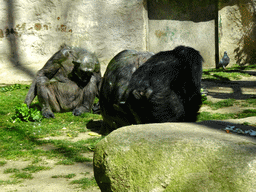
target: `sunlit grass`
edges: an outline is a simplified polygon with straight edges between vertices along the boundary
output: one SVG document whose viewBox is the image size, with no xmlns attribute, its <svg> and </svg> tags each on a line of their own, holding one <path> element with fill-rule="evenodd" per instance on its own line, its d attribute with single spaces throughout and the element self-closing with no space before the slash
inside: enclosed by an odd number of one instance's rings
<svg viewBox="0 0 256 192">
<path fill-rule="evenodd" d="M 7 160 L 28 160 L 32 163 L 23 169 L 12 168 L 3 170 L 5 174 L 11 174 L 13 179 L 4 181 L 0 179 L 0 185 L 15 184 L 19 182 L 23 179 L 32 179 L 35 172 L 52 169 L 49 167 L 40 165 L 45 161 L 41 159 L 44 157 L 54 159 L 57 163 L 55 164 L 68 165 L 72 165 L 78 162 L 92 162 L 92 158 L 84 157 L 84 154 L 93 152 L 97 143 L 103 138 L 101 137 L 93 137 L 90 139 L 75 141 L 71 140 L 82 133 L 90 131 L 87 127 L 88 123 L 93 121 L 102 120 L 102 116 L 90 113 L 83 114 L 81 117 L 73 116 L 72 112 L 62 113 L 55 113 L 55 119 L 44 119 L 40 122 L 19 122 L 13 123 L 10 119 L 15 113 L 15 107 L 20 104 L 23 103 L 29 87 L 28 85 L 17 85 L 10 87 L 5 87 L 4 91 L 0 91 L 1 100 L 0 117 L 0 166 L 3 167 L 7 164 Z M 198 121 L 211 120 L 237 119 L 252 116 L 256 116 L 256 110 L 252 109 L 250 110 L 245 110 L 240 113 L 231 113 L 225 114 L 202 112 L 198 117 Z M 256 99 L 252 99 L 243 100 L 239 102 L 233 99 L 229 99 L 214 103 L 215 102 L 205 101 L 203 105 L 209 106 L 213 109 L 217 109 L 234 105 L 245 107 L 256 107 Z M 218 79 L 231 80 L 237 78 L 237 73 L 241 76 L 246 74 L 237 72 L 228 73 L 224 72 L 220 70 L 204 70 L 204 73 L 209 76 L 214 76 Z M 76 184 L 85 189 L 86 188 L 97 185 L 94 178 L 84 178 L 79 180 L 75 180 L 70 184 Z M 60 178 L 74 179 L 75 174 L 70 174 L 66 175 L 56 175 L 52 178 Z M 40 107 L 36 98 L 31 107 Z M 49 145 L 54 147 L 50 150 L 44 150 L 43 147 Z M 233 68 L 229 68 L 228 71 L 233 70 L 241 70 L 235 67 Z M 65 139 L 54 139 L 60 135 Z M 44 139 L 48 137 L 52 137 L 49 139 Z"/>
<path fill-rule="evenodd" d="M 79 184 L 79 186 L 83 189 L 88 189 L 90 187 L 97 186 L 96 180 L 93 178 L 84 178 L 77 180 L 73 180 L 73 181 L 69 183 L 71 184 Z"/>
<path fill-rule="evenodd" d="M 234 119 L 245 118 L 247 117 L 256 116 L 256 109 L 247 109 L 249 110 L 244 110 L 240 113 L 227 113 L 223 114 L 219 113 L 201 112 L 198 116 L 198 121 L 213 120 L 217 120 Z"/>
<path fill-rule="evenodd" d="M 79 133 L 84 133 L 91 130 L 88 129 L 86 125 L 88 122 L 102 119 L 101 115 L 88 113 L 78 117 L 73 115 L 72 112 L 62 113 L 55 113 L 55 119 L 44 119 L 40 122 L 18 122 L 14 123 L 9 119 L 15 114 L 15 106 L 16 106 L 24 102 L 25 97 L 28 91 L 29 86 L 25 85 L 21 85 L 8 88 L 5 88 L 6 92 L 0 92 L 1 99 L 0 102 L 1 106 L 0 111 L 1 118 L 0 119 L 0 159 L 10 159 L 14 160 L 19 159 L 32 160 L 37 159 L 41 156 L 46 156 L 50 158 L 54 157 L 58 158 L 62 161 L 67 160 L 73 162 L 85 162 L 90 160 L 82 157 L 81 153 L 92 152 L 95 144 L 101 139 L 99 138 L 86 141 L 74 142 L 63 141 L 51 139 L 52 140 L 42 140 L 42 138 L 48 137 L 63 136 L 70 138 L 78 137 Z M 56 150 L 46 151 L 40 148 L 41 145 L 53 144 L 57 148 Z M 32 105 L 39 106 L 37 99 L 36 98 Z M 0 166 L 5 164 L 3 160 Z"/>
<path fill-rule="evenodd" d="M 243 71 L 243 70 L 256 69 L 256 65 L 243 66 L 235 65 L 232 67 L 227 67 L 227 70 L 221 69 L 223 68 L 215 69 L 204 69 L 203 72 L 202 79 L 215 80 L 227 81 L 234 80 L 238 80 L 242 78 L 242 76 L 246 77 L 250 77 L 251 75 L 248 73 Z"/>
<path fill-rule="evenodd" d="M 226 100 L 217 101 L 219 102 L 214 102 L 207 100 L 203 102 L 203 104 L 208 106 L 212 108 L 214 110 L 215 110 L 226 107 L 232 106 L 236 103 L 237 103 L 235 99 L 224 99 Z"/>
</svg>

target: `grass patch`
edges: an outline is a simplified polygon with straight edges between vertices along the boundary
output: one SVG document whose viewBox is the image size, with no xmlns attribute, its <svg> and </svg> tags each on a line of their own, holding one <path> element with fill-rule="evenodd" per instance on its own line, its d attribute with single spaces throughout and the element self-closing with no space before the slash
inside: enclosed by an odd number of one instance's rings
<svg viewBox="0 0 256 192">
<path fill-rule="evenodd" d="M 7 162 L 5 161 L 0 161 L 0 167 L 5 165 Z"/>
<path fill-rule="evenodd" d="M 40 171 L 45 170 L 49 170 L 52 168 L 44 166 L 28 165 L 30 166 L 25 167 L 27 168 L 22 169 L 23 171 L 27 171 L 31 173 L 39 172 Z"/>
<path fill-rule="evenodd" d="M 16 179 L 12 180 L 10 180 L 4 181 L 5 180 L 0 180 L 0 185 L 11 185 L 16 184 L 22 182 L 20 180 Z"/>
<path fill-rule="evenodd" d="M 213 120 L 217 120 L 234 119 L 245 118 L 247 117 L 256 116 L 256 109 L 248 109 L 250 110 L 245 110 L 240 113 L 237 114 L 231 113 L 222 114 L 218 113 L 202 112 L 198 115 L 198 121 L 201 122 L 199 121 Z"/>
<path fill-rule="evenodd" d="M 15 168 L 7 168 L 9 169 L 5 169 L 3 173 L 5 174 L 12 173 L 16 173 L 20 172 L 20 170 Z"/>
<path fill-rule="evenodd" d="M 226 99 L 221 101 L 215 102 L 209 101 L 207 100 L 203 102 L 203 104 L 208 106 L 212 108 L 210 109 L 216 110 L 221 108 L 233 106 L 236 102 L 236 100 L 234 99 Z"/>
<path fill-rule="evenodd" d="M 4 173 L 12 173 L 13 180 L 4 181 L 0 180 L 0 185 L 20 183 L 20 179 L 32 179 L 32 173 L 50 169 L 49 167 L 45 166 L 33 165 L 43 161 L 41 157 L 50 158 L 63 165 L 72 165 L 77 162 L 90 162 L 93 160 L 82 155 L 85 153 L 90 153 L 94 151 L 96 144 L 103 138 L 93 137 L 91 139 L 81 140 L 75 142 L 71 140 L 79 134 L 92 130 L 87 129 L 87 124 L 102 119 L 101 115 L 86 113 L 78 117 L 73 115 L 72 112 L 60 113 L 55 113 L 55 119 L 47 119 L 43 118 L 40 122 L 25 122 L 11 121 L 10 118 L 14 116 L 16 107 L 20 105 L 24 102 L 29 86 L 27 85 L 16 85 L 14 86 L 2 87 L 0 93 L 1 100 L 0 101 L 1 106 L 0 111 L 0 157 L 2 161 L 0 161 L 0 166 L 4 166 L 8 160 L 28 160 L 32 162 L 32 164 L 21 170 L 15 169 L 6 169 Z M 237 114 L 223 114 L 202 112 L 199 116 L 199 121 L 216 119 L 217 120 L 235 118 L 241 118 L 249 116 L 256 116 L 256 110 L 247 110 Z M 83 178 L 83 179 L 72 181 L 71 184 L 78 184 L 81 188 L 86 189 L 97 185 L 94 178 Z M 237 105 L 236 101 L 232 100 L 229 100 L 217 103 L 211 103 L 207 101 L 202 105 L 208 105 L 214 108 L 218 108 L 230 106 L 235 103 Z M 235 78 L 233 73 L 232 77 L 224 76 L 222 71 L 204 71 L 204 73 L 217 73 L 217 79 L 230 79 Z M 256 99 L 250 99 L 239 102 L 239 105 L 256 106 Z M 32 108 L 41 110 L 37 98 L 31 105 Z M 75 177 L 75 174 L 69 174 L 67 175 L 57 175 L 52 177 L 61 177 L 69 179 Z M 43 146 L 51 145 L 54 148 L 51 150 L 45 150 Z M 59 136 L 64 136 L 64 139 L 58 140 L 53 138 Z M 48 140 L 42 138 L 50 137 L 52 138 Z M 234 68 L 229 70 L 239 70 Z"/>
<path fill-rule="evenodd" d="M 23 172 L 18 172 L 20 173 L 16 173 L 10 177 L 12 177 L 18 179 L 33 179 L 33 177 L 31 173 Z"/>
<path fill-rule="evenodd" d="M 101 115 L 87 113 L 78 117 L 73 115 L 72 112 L 62 113 L 55 113 L 55 119 L 44 119 L 40 122 L 14 122 L 9 119 L 15 115 L 15 108 L 24 102 L 29 86 L 27 85 L 16 85 L 14 89 L 10 87 L 5 89 L 6 91 L 0 93 L 1 100 L 0 101 L 1 106 L 0 111 L 1 118 L 0 119 L 0 158 L 7 160 L 12 159 L 10 160 L 23 159 L 38 162 L 41 156 L 45 156 L 49 158 L 57 158 L 60 160 L 66 160 L 63 162 L 85 162 L 90 160 L 82 157 L 81 153 L 89 152 L 93 151 L 95 145 L 100 139 L 77 142 L 69 142 L 54 140 L 49 141 L 45 140 L 40 140 L 41 138 L 59 136 L 65 136 L 68 138 L 75 138 L 79 133 L 83 133 L 91 130 L 87 129 L 87 123 L 96 120 L 100 120 L 102 119 Z M 51 143 L 57 148 L 57 150 L 45 151 L 39 147 Z M 39 104 L 37 99 L 31 104 L 31 108 L 38 108 Z"/>
<path fill-rule="evenodd" d="M 70 179 L 76 176 L 76 174 L 69 174 L 65 175 L 55 175 L 51 177 L 53 178 L 65 178 Z"/>
<path fill-rule="evenodd" d="M 72 184 L 79 184 L 82 189 L 87 189 L 91 187 L 97 186 L 96 180 L 93 178 L 83 178 L 81 179 L 72 181 L 72 182 L 69 183 Z"/>
<path fill-rule="evenodd" d="M 256 69 L 256 65 L 243 66 L 235 65 L 232 67 L 228 67 L 227 70 L 223 70 L 222 68 L 216 69 L 205 69 L 203 70 L 202 79 L 215 80 L 227 81 L 234 80 L 238 80 L 243 78 L 241 77 L 249 77 L 252 75 L 242 70 L 245 70 Z"/>
</svg>

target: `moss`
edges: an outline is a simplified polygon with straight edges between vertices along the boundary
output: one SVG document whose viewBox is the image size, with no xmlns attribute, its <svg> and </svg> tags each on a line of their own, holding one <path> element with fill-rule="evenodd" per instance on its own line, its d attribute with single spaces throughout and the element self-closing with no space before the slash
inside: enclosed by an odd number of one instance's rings
<svg viewBox="0 0 256 192">
<path fill-rule="evenodd" d="M 201 139 L 193 141 L 179 140 L 180 141 L 160 140 L 152 143 L 144 139 L 138 140 L 133 143 L 127 143 L 128 141 L 117 143 L 109 139 L 99 143 L 95 155 L 95 165 L 102 166 L 100 170 L 105 170 L 99 174 L 104 176 L 104 181 L 105 189 L 112 187 L 110 191 L 128 191 L 132 192 L 139 191 L 150 191 L 154 190 L 163 191 L 208 191 L 249 191 L 250 183 L 256 174 L 249 175 L 247 160 L 251 158 L 248 149 L 236 149 L 229 145 L 225 146 L 223 142 L 217 142 Z M 111 142 L 115 146 L 110 145 Z"/>
</svg>

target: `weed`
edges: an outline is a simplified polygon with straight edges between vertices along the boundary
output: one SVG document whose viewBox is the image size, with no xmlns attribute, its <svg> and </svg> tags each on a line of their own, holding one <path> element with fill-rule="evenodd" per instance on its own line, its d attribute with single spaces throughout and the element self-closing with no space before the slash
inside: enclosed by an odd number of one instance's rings
<svg viewBox="0 0 256 192">
<path fill-rule="evenodd" d="M 32 108 L 28 108 L 26 104 L 24 103 L 23 103 L 19 105 L 15 108 L 15 115 L 11 117 L 11 121 L 14 123 L 16 122 L 27 121 L 25 122 L 31 121 L 35 121 L 40 122 L 43 118 L 43 117 L 41 113 L 38 109 Z"/>
<path fill-rule="evenodd" d="M 20 89 L 21 89 L 21 85 L 19 84 L 15 84 L 13 85 L 5 86 L 0 88 L 0 92 L 6 92 L 15 90 Z"/>
</svg>

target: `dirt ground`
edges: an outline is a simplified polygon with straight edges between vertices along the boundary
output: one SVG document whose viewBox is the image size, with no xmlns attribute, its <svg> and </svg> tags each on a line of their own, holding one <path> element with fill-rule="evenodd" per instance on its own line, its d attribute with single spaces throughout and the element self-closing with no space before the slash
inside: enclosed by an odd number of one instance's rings
<svg viewBox="0 0 256 192">
<path fill-rule="evenodd" d="M 84 163 L 77 163 L 73 165 L 56 165 L 54 161 L 48 159 L 44 159 L 45 164 L 53 169 L 37 172 L 39 173 L 33 173 L 33 179 L 29 180 L 25 180 L 21 183 L 13 185 L 6 185 L 0 186 L 0 192 L 15 192 L 13 191 L 21 192 L 72 192 L 81 191 L 94 192 L 98 192 L 101 190 L 97 187 L 91 188 L 87 190 L 83 190 L 77 185 L 72 185 L 68 184 L 73 180 L 84 178 L 85 173 L 89 179 L 93 174 L 93 167 L 92 162 Z M 215 102 L 220 100 L 229 98 L 233 98 L 239 101 L 248 98 L 256 98 L 256 70 L 246 71 L 254 76 L 248 77 L 243 77 L 241 80 L 225 82 L 221 81 L 208 81 L 204 80 L 202 81 L 203 87 L 207 89 L 208 93 L 207 99 Z M 0 180 L 8 180 L 11 174 L 3 174 L 4 169 L 11 168 L 16 168 L 21 169 L 25 167 L 31 163 L 30 161 L 8 161 L 5 166 L 0 167 Z M 224 108 L 216 110 L 213 110 L 208 107 L 202 107 L 199 111 L 207 111 L 215 113 L 238 113 L 245 109 L 248 109 L 248 107 L 241 108 L 241 107 L 235 105 L 233 106 Z M 250 117 L 250 118 L 231 120 L 224 120 L 240 124 L 238 123 L 248 122 L 256 125 L 256 117 Z M 69 174 L 77 174 L 74 178 L 69 179 L 63 178 L 52 178 L 52 176 L 57 175 L 66 175 Z M 73 141 L 77 141 L 81 139 L 86 139 L 91 136 L 86 133 L 81 133 L 78 137 L 74 138 L 73 137 Z M 66 139 L 70 140 L 72 139 L 68 137 L 63 136 L 58 138 L 55 137 L 55 139 Z M 52 150 L 51 146 L 41 146 L 45 150 Z M 93 159 L 93 152 L 88 156 Z M 254 128 L 256 132 L 256 127 L 254 127 Z"/>
</svg>

